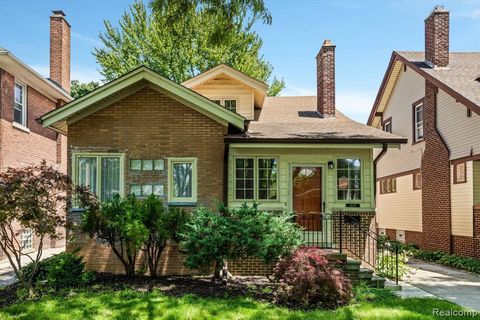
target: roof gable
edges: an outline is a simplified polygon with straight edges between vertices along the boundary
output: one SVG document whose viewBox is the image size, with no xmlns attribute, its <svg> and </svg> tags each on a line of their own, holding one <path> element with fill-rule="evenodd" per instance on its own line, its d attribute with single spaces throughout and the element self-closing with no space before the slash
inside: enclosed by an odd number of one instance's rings
<svg viewBox="0 0 480 320">
<path fill-rule="evenodd" d="M 221 64 L 204 72 L 182 83 L 182 85 L 192 89 L 211 80 L 223 77 L 232 79 L 237 81 L 253 89 L 254 91 L 255 106 L 260 107 L 262 106 L 268 90 L 268 85 L 256 79 L 251 77 L 246 74 L 224 64 Z"/>
<path fill-rule="evenodd" d="M 369 117 L 367 124 L 376 126 L 379 120 L 391 93 L 391 89 L 397 81 L 398 74 L 403 66 L 411 69 L 470 109 L 480 115 L 480 84 L 475 80 L 475 76 L 480 68 L 480 53 L 450 53 L 450 63 L 448 67 L 438 68 L 432 68 L 424 62 L 424 52 L 396 52 L 394 51 L 388 66 Z"/>
<path fill-rule="evenodd" d="M 68 123 L 73 123 L 129 95 L 143 87 L 149 86 L 165 94 L 207 116 L 225 125 L 231 124 L 238 128 L 243 129 L 245 119 L 241 116 L 224 108 L 195 92 L 183 86 L 160 75 L 152 70 L 145 67 L 138 68 L 67 104 L 42 116 L 40 120 L 44 127 L 51 127 L 62 133 L 67 133 Z"/>
</svg>

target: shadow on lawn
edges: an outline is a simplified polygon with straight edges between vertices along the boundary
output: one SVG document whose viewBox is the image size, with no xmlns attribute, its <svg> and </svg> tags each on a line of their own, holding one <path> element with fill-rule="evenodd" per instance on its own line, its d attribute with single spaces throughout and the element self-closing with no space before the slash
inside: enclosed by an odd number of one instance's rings
<svg viewBox="0 0 480 320">
<path fill-rule="evenodd" d="M 339 309 L 335 311 L 326 311 L 322 310 L 314 311 L 290 310 L 265 303 L 260 303 L 251 298 L 202 298 L 190 295 L 179 297 L 167 296 L 157 291 L 151 292 L 136 292 L 131 290 L 110 292 L 98 292 L 86 291 L 65 296 L 48 296 L 38 301 L 13 305 L 0 311 L 0 319 L 63 319 L 67 320 L 84 319 L 187 319 L 247 319 L 251 320 L 278 319 L 298 320 L 303 319 L 395 319 L 399 320 L 422 319 L 441 319 L 441 317 L 435 318 L 432 313 L 433 308 L 444 310 L 462 310 L 462 308 L 446 301 L 418 298 L 400 299 L 385 291 L 379 291 L 371 297 L 372 301 L 361 301 Z M 468 319 L 480 319 L 479 315 Z"/>
</svg>

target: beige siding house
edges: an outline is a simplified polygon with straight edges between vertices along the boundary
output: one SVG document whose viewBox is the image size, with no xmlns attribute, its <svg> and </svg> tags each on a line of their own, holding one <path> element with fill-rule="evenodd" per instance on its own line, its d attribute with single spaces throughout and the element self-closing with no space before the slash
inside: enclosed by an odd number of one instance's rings
<svg viewBox="0 0 480 320">
<path fill-rule="evenodd" d="M 397 240 L 415 243 L 427 249 L 438 249 L 458 254 L 480 257 L 480 171 L 480 53 L 470 53 L 449 52 L 448 38 L 449 14 L 443 7 L 436 7 L 425 21 L 425 31 L 426 43 L 425 52 L 393 52 L 392 57 L 368 121 L 369 125 L 408 138 L 408 143 L 399 149 L 389 149 L 377 163 L 377 217 L 379 232 Z"/>
</svg>

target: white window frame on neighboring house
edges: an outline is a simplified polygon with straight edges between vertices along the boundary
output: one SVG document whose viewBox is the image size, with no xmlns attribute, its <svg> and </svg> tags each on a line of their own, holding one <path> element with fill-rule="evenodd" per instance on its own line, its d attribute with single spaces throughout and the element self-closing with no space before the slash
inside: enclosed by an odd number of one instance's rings
<svg viewBox="0 0 480 320">
<path fill-rule="evenodd" d="M 25 229 L 21 231 L 20 238 L 20 245 L 23 251 L 24 250 L 28 250 L 33 249 L 33 231 L 30 229 Z"/>
<path fill-rule="evenodd" d="M 423 102 L 414 106 L 414 110 L 413 114 L 414 118 L 413 125 L 414 123 L 414 140 L 415 142 L 423 140 L 425 135 L 424 130 L 424 106 Z M 419 116 L 419 109 L 421 109 L 422 118 L 420 120 L 418 116 L 418 114 Z M 421 131 L 421 136 L 420 134 Z"/>
<path fill-rule="evenodd" d="M 27 87 L 25 84 L 15 80 L 14 85 L 14 99 L 13 122 L 17 123 L 25 127 L 27 127 Z M 16 89 L 17 87 L 21 89 L 22 94 L 21 101 L 17 101 L 16 96 Z M 15 116 L 15 111 L 18 110 L 22 113 L 21 114 L 22 119 L 20 120 L 21 122 L 16 121 Z"/>
</svg>

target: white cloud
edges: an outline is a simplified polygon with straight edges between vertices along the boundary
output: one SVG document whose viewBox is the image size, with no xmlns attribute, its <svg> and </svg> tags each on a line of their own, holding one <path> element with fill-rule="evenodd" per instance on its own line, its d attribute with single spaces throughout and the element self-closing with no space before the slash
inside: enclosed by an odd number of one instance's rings
<svg viewBox="0 0 480 320">
<path fill-rule="evenodd" d="M 280 95 L 283 96 L 307 96 L 316 95 L 316 88 L 310 87 L 302 87 L 294 86 L 287 84 L 285 88 L 282 91 Z"/>
<path fill-rule="evenodd" d="M 102 78 L 101 74 L 95 69 L 90 68 L 81 66 L 73 65 L 71 71 L 71 80 L 78 80 L 81 82 L 100 81 Z M 48 79 L 50 70 L 49 66 L 43 65 L 32 65 L 31 67 L 36 71 L 44 77 Z"/>
<path fill-rule="evenodd" d="M 71 31 L 71 33 L 72 37 L 81 41 L 89 43 L 94 46 L 98 47 L 102 46 L 102 42 L 95 38 L 89 37 L 73 31 Z"/>
<path fill-rule="evenodd" d="M 346 115 L 354 120 L 362 123 L 366 123 L 376 96 L 376 92 L 366 91 L 351 91 L 347 92 L 337 92 L 336 97 L 336 104 L 339 110 Z"/>
</svg>

